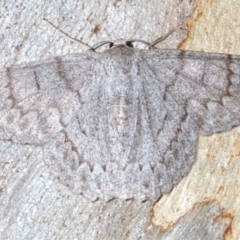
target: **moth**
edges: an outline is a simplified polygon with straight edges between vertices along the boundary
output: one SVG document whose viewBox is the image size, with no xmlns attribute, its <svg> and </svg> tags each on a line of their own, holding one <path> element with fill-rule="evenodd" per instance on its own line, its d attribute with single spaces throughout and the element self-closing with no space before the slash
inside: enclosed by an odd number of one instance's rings
<svg viewBox="0 0 240 240">
<path fill-rule="evenodd" d="M 73 54 L 7 68 L 0 71 L 0 140 L 26 145 L 41 146 L 43 158 L 51 173 L 74 192 L 83 195 L 91 200 L 102 199 L 107 201 L 114 198 L 146 200 L 156 200 L 162 195 L 169 192 L 189 173 L 196 159 L 199 134 L 208 135 L 229 130 L 240 124 L 240 57 L 234 55 L 154 48 L 156 41 L 149 45 L 150 49 L 142 50 L 133 47 L 133 39 L 120 44 L 110 43 L 110 48 L 102 52 L 90 51 L 79 54 Z"/>
</svg>

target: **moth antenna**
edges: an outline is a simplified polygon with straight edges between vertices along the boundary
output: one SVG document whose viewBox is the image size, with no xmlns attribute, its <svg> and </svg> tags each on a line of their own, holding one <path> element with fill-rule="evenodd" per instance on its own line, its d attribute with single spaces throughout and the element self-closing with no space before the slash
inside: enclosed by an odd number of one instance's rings
<svg viewBox="0 0 240 240">
<path fill-rule="evenodd" d="M 50 24 L 50 25 L 63 34 L 68 38 L 73 41 L 77 43 L 79 43 L 83 45 L 88 47 L 90 50 L 94 50 L 94 48 L 85 43 L 78 39 L 72 37 L 65 32 L 60 29 L 60 28 L 56 26 L 51 22 L 47 19 L 45 18 L 42 19 Z"/>
<path fill-rule="evenodd" d="M 148 42 L 143 40 L 135 39 L 131 39 L 127 41 L 134 43 L 132 42 L 139 42 L 144 44 L 150 48 L 152 48 L 157 44 L 160 42 L 164 41 L 164 40 L 174 32 L 180 28 L 182 26 L 184 26 L 182 25 L 186 23 L 185 22 L 181 24 L 175 28 L 171 30 L 166 34 L 165 35 L 160 37 L 151 43 Z"/>
<path fill-rule="evenodd" d="M 163 41 L 174 32 L 184 25 L 186 23 L 184 22 L 182 23 L 175 28 L 171 30 L 166 34 L 165 35 L 160 37 L 154 41 L 150 44 L 150 47 L 153 47 L 157 44 Z"/>
</svg>

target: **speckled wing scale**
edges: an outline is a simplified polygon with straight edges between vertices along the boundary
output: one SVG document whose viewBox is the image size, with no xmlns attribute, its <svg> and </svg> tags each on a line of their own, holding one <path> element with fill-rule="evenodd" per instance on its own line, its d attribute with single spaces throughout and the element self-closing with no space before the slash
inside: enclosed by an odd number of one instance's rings
<svg viewBox="0 0 240 240">
<path fill-rule="evenodd" d="M 207 135 L 228 130 L 240 124 L 240 57 L 221 54 L 155 49 L 141 50 L 118 45 L 101 53 L 91 52 L 60 57 L 46 61 L 11 67 L 0 72 L 0 139 L 16 143 L 42 146 L 44 160 L 51 172 L 73 191 L 92 200 L 100 199 L 109 200 L 114 198 L 146 200 L 151 199 L 156 200 L 163 194 L 168 193 L 183 177 L 187 175 L 196 159 L 198 134 Z"/>
</svg>

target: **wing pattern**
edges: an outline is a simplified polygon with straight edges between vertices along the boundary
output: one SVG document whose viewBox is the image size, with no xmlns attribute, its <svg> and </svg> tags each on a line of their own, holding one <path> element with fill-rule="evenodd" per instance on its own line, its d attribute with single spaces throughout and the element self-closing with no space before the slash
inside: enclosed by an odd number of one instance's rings
<svg viewBox="0 0 240 240">
<path fill-rule="evenodd" d="M 155 199 L 168 192 L 190 171 L 196 159 L 198 134 L 208 135 L 228 130 L 240 124 L 240 57 L 223 54 L 192 52 L 173 50 L 159 50 L 155 49 L 144 51 L 118 46 L 100 54 L 92 52 L 58 57 L 51 60 L 12 67 L 0 72 L 0 139 L 17 143 L 42 146 L 44 160 L 53 174 L 76 193 L 81 194 L 93 200 L 100 198 L 106 200 L 114 198 L 135 198 L 140 200 Z"/>
</svg>

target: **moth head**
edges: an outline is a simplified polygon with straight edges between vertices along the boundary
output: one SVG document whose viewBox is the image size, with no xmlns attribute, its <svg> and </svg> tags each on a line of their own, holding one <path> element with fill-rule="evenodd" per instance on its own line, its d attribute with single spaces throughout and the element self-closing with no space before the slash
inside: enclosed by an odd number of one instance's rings
<svg viewBox="0 0 240 240">
<path fill-rule="evenodd" d="M 109 48 L 118 47 L 120 46 L 121 48 L 121 46 L 129 48 L 134 48 L 134 46 L 132 42 L 132 41 L 120 39 L 118 40 L 117 40 L 113 42 L 112 41 L 109 45 Z"/>
<path fill-rule="evenodd" d="M 134 46 L 131 40 L 126 40 L 128 41 L 121 39 L 113 41 L 104 41 L 99 43 L 95 45 L 91 48 L 92 51 L 96 51 L 97 49 L 101 49 L 100 52 L 104 51 L 105 50 L 117 48 L 124 48 L 122 47 L 130 48 L 134 48 Z"/>
<path fill-rule="evenodd" d="M 118 40 L 119 41 L 112 42 L 108 42 L 105 47 L 108 47 L 103 51 L 101 51 L 101 58 L 105 63 L 105 67 L 109 65 L 109 69 L 114 68 L 115 73 L 118 73 L 118 76 L 125 75 L 131 72 L 132 72 L 133 69 L 135 65 L 136 58 L 138 54 L 136 53 L 139 52 L 135 49 L 130 41 Z"/>
<path fill-rule="evenodd" d="M 152 47 L 151 44 L 143 40 L 138 40 L 134 39 L 130 40 L 124 40 L 120 39 L 110 43 L 109 46 L 109 48 L 115 47 L 122 46 L 129 48 L 133 48 L 142 49 L 150 48 Z"/>
</svg>

